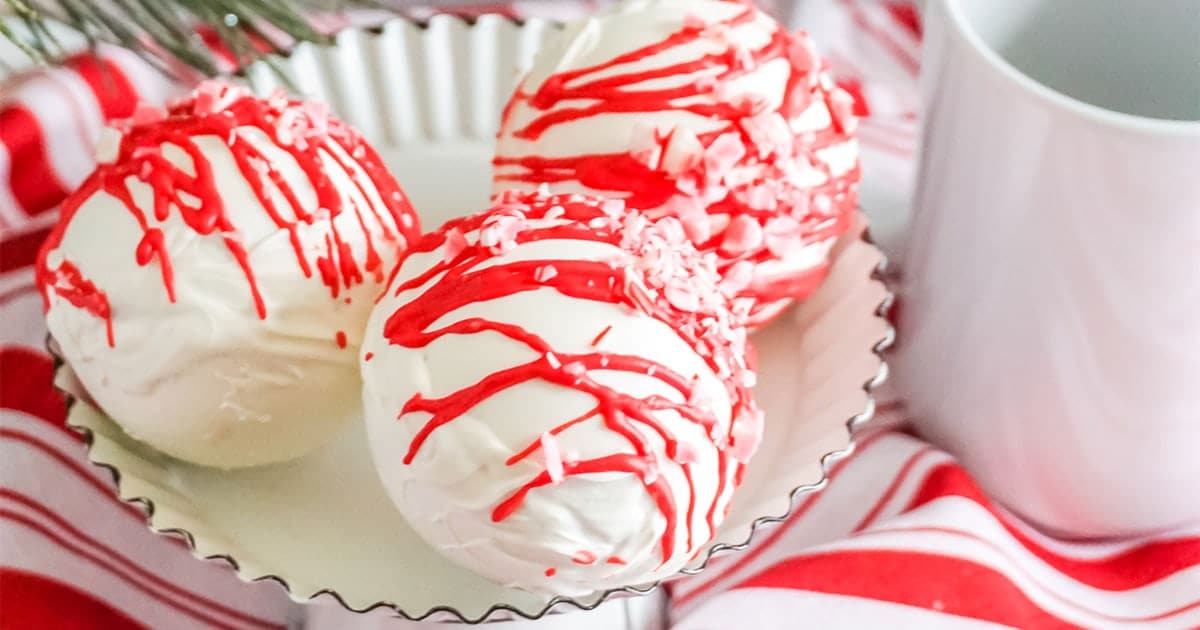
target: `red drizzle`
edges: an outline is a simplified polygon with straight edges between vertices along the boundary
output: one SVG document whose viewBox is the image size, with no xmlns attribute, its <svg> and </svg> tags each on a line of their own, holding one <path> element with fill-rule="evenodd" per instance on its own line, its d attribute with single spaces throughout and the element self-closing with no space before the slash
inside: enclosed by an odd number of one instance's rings
<svg viewBox="0 0 1200 630">
<path fill-rule="evenodd" d="M 335 337 L 335 342 L 338 347 L 343 349 L 347 347 L 347 337 L 345 331 L 337 330 Z"/>
<path fill-rule="evenodd" d="M 595 338 L 591 341 L 590 345 L 594 347 L 598 346 L 605 336 L 611 331 L 612 327 L 613 326 L 609 325 L 604 328 L 601 332 L 597 334 Z"/>
<path fill-rule="evenodd" d="M 302 274 L 311 278 L 313 266 L 301 244 L 298 230 L 319 220 L 330 220 L 325 254 L 316 258 L 316 267 L 332 295 L 361 282 L 367 274 L 380 283 L 384 275 L 373 232 L 367 228 L 364 215 L 369 212 L 389 246 L 399 250 L 419 235 L 413 210 L 376 153 L 357 133 L 330 117 L 320 107 L 286 99 L 282 94 L 260 100 L 234 87 L 207 82 L 191 96 L 156 116 L 144 114 L 127 123 L 115 160 L 102 165 L 63 203 L 60 221 L 43 245 L 35 272 L 48 311 L 52 293 L 76 304 L 91 303 L 78 292 L 87 291 L 106 306 L 85 308 L 94 315 L 105 318 L 109 328 L 109 343 L 112 347 L 111 316 L 104 295 L 67 260 L 52 270 L 47 254 L 60 248 L 65 233 L 82 204 L 100 191 L 119 200 L 144 232 L 133 255 L 138 265 L 146 266 L 157 259 L 169 300 L 176 301 L 174 271 L 161 229 L 151 226 L 149 213 L 134 202 L 126 182 L 131 176 L 153 189 L 152 215 L 157 222 L 165 221 L 173 213 L 200 236 L 218 234 L 244 274 L 258 318 L 266 318 L 267 308 L 237 226 L 217 186 L 212 166 L 195 140 L 201 136 L 216 136 L 225 142 L 239 170 L 272 222 L 287 233 Z M 298 193 L 266 156 L 240 134 L 247 128 L 257 129 L 295 160 L 316 193 L 316 206 L 300 203 Z M 355 214 L 366 248 L 364 260 L 358 260 L 331 220 L 349 210 Z M 370 201 L 376 191 L 389 217 L 386 221 L 374 203 L 360 203 L 336 186 L 321 157 L 329 158 L 349 177 L 362 197 Z M 194 175 L 165 158 L 162 149 L 168 144 L 179 147 L 191 161 Z"/>
<path fill-rule="evenodd" d="M 497 155 L 494 159 L 496 184 L 526 187 L 574 182 L 594 191 L 619 192 L 631 207 L 676 214 L 683 211 L 670 205 L 680 195 L 695 197 L 706 182 L 719 181 L 729 192 L 703 209 L 708 215 L 749 216 L 765 226 L 771 218 L 786 214 L 798 222 L 793 248 L 830 240 L 845 231 L 857 203 L 858 168 L 835 177 L 824 162 L 813 157 L 817 152 L 853 138 L 852 117 L 843 122 L 840 98 L 846 95 L 830 83 L 818 79 L 822 62 L 814 57 L 803 34 L 793 35 L 777 24 L 767 43 L 759 49 L 742 49 L 721 31 L 753 22 L 759 14 L 752 5 L 728 18 L 707 26 L 680 14 L 682 26 L 659 42 L 626 52 L 596 65 L 558 72 L 537 86 L 520 85 L 503 111 L 500 134 L 534 142 L 553 128 L 600 115 L 684 111 L 728 124 L 695 136 L 706 151 L 723 135 L 736 134 L 746 151 L 733 163 L 715 169 L 703 159 L 682 174 L 671 174 L 638 153 L 648 149 L 559 157 Z M 763 154 L 745 121 L 759 115 L 777 113 L 787 120 L 796 118 L 818 99 L 824 100 L 834 119 L 830 129 L 792 136 L 790 150 Z M 719 91 L 767 62 L 786 59 L 791 67 L 781 106 L 775 110 L 753 97 L 722 98 Z M 808 295 L 824 276 L 824 267 L 797 271 L 798 277 L 771 281 L 757 280 L 742 292 L 769 307 L 769 303 Z M 700 251 L 718 251 L 723 275 L 733 264 L 744 260 L 756 265 L 779 257 L 779 253 L 761 245 L 746 252 L 721 252 L 722 233 L 706 228 L 691 237 Z M 727 49 L 690 60 L 638 70 L 614 71 L 672 50 L 716 37 L 729 42 Z M 800 186 L 782 167 L 784 161 L 821 170 L 827 182 L 815 187 Z M 712 77 L 667 88 L 639 86 L 646 81 L 686 75 Z M 655 131 L 653 139 L 645 139 L 659 155 L 666 155 L 676 130 Z M 751 200 L 751 190 L 763 184 L 779 184 L 768 207 Z M 748 181 L 726 183 L 723 176 L 730 167 L 755 169 L 757 176 Z M 512 117 L 522 103 L 537 114 L 518 128 Z M 813 201 L 828 197 L 830 207 L 818 208 Z"/>
<path fill-rule="evenodd" d="M 481 402 L 509 388 L 537 379 L 593 397 L 596 407 L 547 431 L 553 436 L 580 422 L 595 419 L 628 442 L 633 453 L 618 453 L 586 460 L 562 462 L 562 476 L 556 479 L 547 468 L 495 506 L 492 520 L 500 523 L 520 508 L 527 493 L 570 476 L 620 472 L 637 476 L 667 522 L 661 541 L 663 562 L 674 554 L 678 498 L 660 468 L 678 464 L 688 482 L 686 537 L 691 549 L 695 498 L 691 462 L 680 462 L 681 444 L 658 416 L 668 410 L 704 428 L 718 457 L 720 472 L 712 502 L 705 509 L 709 535 L 716 530 L 718 504 L 726 493 L 729 466 L 743 467 L 730 453 L 736 423 L 761 421 L 745 383 L 744 344 L 709 333 L 703 324 L 712 323 L 704 313 L 682 311 L 663 298 L 640 298 L 627 289 L 628 274 L 637 274 L 624 265 L 588 260 L 540 260 L 507 262 L 479 268 L 498 255 L 492 247 L 478 243 L 468 244 L 448 262 L 444 258 L 416 276 L 388 289 L 394 295 L 419 288 L 440 275 L 437 281 L 393 312 L 385 323 L 383 334 L 390 344 L 419 349 L 443 336 L 493 331 L 537 351 L 539 358 L 489 374 L 476 383 L 437 399 L 416 394 L 401 408 L 400 417 L 419 411 L 430 415 L 413 438 L 402 460 L 410 465 L 432 433 L 460 417 Z M 577 354 L 556 352 L 543 338 L 517 325 L 471 317 L 428 331 L 433 322 L 466 305 L 548 287 L 569 298 L 623 305 L 664 322 L 705 359 L 714 374 L 727 375 L 726 384 L 733 405 L 731 425 L 723 431 L 707 406 L 674 402 L 660 396 L 639 398 L 600 384 L 589 376 L 595 370 L 648 374 L 690 401 L 697 376 L 679 374 L 648 357 L 600 352 Z M 487 221 L 501 215 L 518 216 L 520 221 L 543 218 L 553 209 L 567 221 L 557 224 L 524 225 L 511 236 L 515 245 L 549 238 L 604 242 L 620 247 L 624 235 L 620 225 L 594 219 L 611 219 L 592 198 L 527 195 L 502 196 L 492 211 L 452 222 L 425 238 L 403 256 L 436 251 L 453 235 L 485 230 Z M 541 441 L 535 441 L 506 460 L 510 466 L 539 450 Z M 654 450 L 646 432 L 657 435 L 666 446 L 664 460 Z M 556 274 L 538 273 L 551 264 Z"/>
<path fill-rule="evenodd" d="M 112 346 L 114 342 L 111 309 L 106 294 L 83 276 L 77 267 L 69 261 L 64 260 L 51 276 L 45 279 L 50 289 L 77 308 L 81 309 L 105 322 L 107 343 Z M 49 298 L 44 296 L 44 301 Z"/>
</svg>

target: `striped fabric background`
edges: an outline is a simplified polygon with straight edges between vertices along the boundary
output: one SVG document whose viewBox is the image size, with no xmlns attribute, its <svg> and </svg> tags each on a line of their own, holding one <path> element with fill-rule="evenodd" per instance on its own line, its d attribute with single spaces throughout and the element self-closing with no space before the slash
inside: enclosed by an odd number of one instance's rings
<svg viewBox="0 0 1200 630">
<path fill-rule="evenodd" d="M 669 586 L 662 620 L 646 603 L 512 627 L 713 630 L 732 628 L 981 628 L 985 627 L 1200 628 L 1200 527 L 1150 538 L 1086 543 L 1051 539 L 988 500 L 950 455 L 904 432 L 902 402 L 882 400 L 881 418 L 862 435 L 855 455 L 838 463 L 827 491 L 806 497 L 791 520 L 765 532 L 750 551 L 717 559 L 705 574 Z M 56 204 L 90 172 L 94 139 L 105 120 L 130 115 L 137 99 L 159 103 L 178 90 L 129 52 L 104 47 L 98 57 L 80 56 L 61 68 L 31 70 L 6 42 L 0 49 L 0 199 L 0 628 L 392 628 L 418 625 L 380 617 L 354 618 L 329 605 L 305 607 L 290 603 L 276 584 L 241 584 L 225 566 L 193 560 L 179 541 L 148 533 L 140 510 L 115 501 L 109 475 L 86 464 L 80 439 L 64 426 L 62 402 L 50 386 L 52 363 L 44 351 L 40 298 L 32 286 L 32 261 L 55 216 Z M 912 3 L 857 0 L 806 0 L 793 15 L 824 47 L 846 88 L 858 98 L 864 159 L 863 204 L 885 249 L 900 251 L 916 141 L 916 79 L 920 61 L 920 22 Z M 528 3 L 489 6 L 518 14 L 551 12 L 562 18 L 590 3 Z"/>
</svg>

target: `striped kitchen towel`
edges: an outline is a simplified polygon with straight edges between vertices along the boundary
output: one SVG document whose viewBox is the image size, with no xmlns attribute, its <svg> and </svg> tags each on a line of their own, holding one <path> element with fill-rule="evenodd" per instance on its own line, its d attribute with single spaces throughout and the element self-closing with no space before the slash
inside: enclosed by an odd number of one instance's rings
<svg viewBox="0 0 1200 630">
<path fill-rule="evenodd" d="M 669 622 L 679 630 L 821 627 L 864 628 L 1085 627 L 1200 628 L 1200 527 L 1143 539 L 1083 542 L 1057 540 L 1038 532 L 986 497 L 950 455 L 904 432 L 902 401 L 881 400 L 881 418 L 860 437 L 856 454 L 835 464 L 829 489 L 806 497 L 788 522 L 763 531 L 750 550 L 717 558 L 705 573 L 669 586 Z M 0 404 L 0 628 L 277 628 L 303 621 L 304 614 L 272 583 L 242 584 L 225 565 L 194 560 L 179 541 L 149 533 L 139 509 L 117 502 L 108 474 L 87 464 L 80 439 L 64 426 L 63 402 L 50 385 L 53 364 L 42 348 L 45 333 L 40 299 L 32 283 L 32 263 L 61 199 L 90 172 L 93 143 L 104 121 L 129 115 L 139 100 L 159 104 L 179 90 L 126 50 L 104 48 L 52 69 L 17 71 L 22 62 L 0 46 L 1 67 L 11 71 L 0 87 Z M 913 171 L 917 117 L 915 80 L 920 64 L 920 20 L 912 3 L 857 0 L 805 0 L 793 14 L 824 47 L 844 87 L 857 98 L 864 166 L 863 203 L 886 250 L 899 248 Z M 502 12 L 518 15 L 541 11 L 563 18 L 593 2 L 501 4 Z M 573 627 L 570 616 L 540 622 L 547 627 Z"/>
</svg>

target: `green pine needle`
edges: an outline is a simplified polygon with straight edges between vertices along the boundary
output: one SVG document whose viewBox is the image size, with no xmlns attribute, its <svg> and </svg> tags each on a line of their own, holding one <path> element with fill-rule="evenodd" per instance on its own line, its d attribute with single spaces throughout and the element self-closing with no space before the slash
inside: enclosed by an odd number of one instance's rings
<svg viewBox="0 0 1200 630">
<path fill-rule="evenodd" d="M 6 38 L 37 63 L 55 63 L 65 55 L 47 25 L 52 21 L 60 22 L 85 36 L 92 46 L 101 42 L 117 45 L 134 51 L 165 72 L 184 66 L 207 76 L 217 75 L 219 66 L 217 55 L 197 34 L 197 26 L 212 27 L 242 66 L 283 50 L 284 45 L 302 41 L 324 43 L 332 38 L 319 32 L 305 16 L 320 12 L 332 12 L 356 6 L 377 9 L 387 4 L 378 0 L 113 0 L 106 2 L 93 2 L 89 0 L 1 0 L 24 27 L 22 33 L 0 18 L 0 37 Z"/>
</svg>

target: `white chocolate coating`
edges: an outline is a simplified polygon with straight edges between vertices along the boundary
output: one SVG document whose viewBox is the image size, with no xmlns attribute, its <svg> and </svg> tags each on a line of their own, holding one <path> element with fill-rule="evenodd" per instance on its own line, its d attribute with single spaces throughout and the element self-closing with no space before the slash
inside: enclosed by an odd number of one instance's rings
<svg viewBox="0 0 1200 630">
<path fill-rule="evenodd" d="M 228 136 L 182 132 L 162 143 L 149 137 L 174 122 L 147 121 L 128 130 L 125 140 L 139 145 L 137 159 L 127 145 L 121 158 L 111 149 L 108 161 L 68 203 L 72 207 L 44 252 L 38 278 L 47 299 L 49 329 L 91 397 L 131 435 L 168 454 L 190 462 L 221 467 L 249 466 L 294 458 L 320 444 L 359 411 L 360 387 L 356 364 L 361 331 L 390 264 L 416 227 L 412 213 L 392 215 L 357 160 L 338 142 L 320 139 L 319 167 L 344 203 L 337 216 L 317 212 L 318 198 L 299 158 L 256 125 L 237 126 Z M 210 169 L 212 190 L 231 229 L 201 233 L 174 202 L 197 205 L 203 202 L 157 175 L 169 173 L 184 177 Z M 254 187 L 257 177 L 240 171 L 236 151 L 244 150 L 265 158 L 268 171 L 296 196 L 298 209 L 285 202 L 281 185 L 269 184 L 269 198 L 285 220 L 295 220 L 295 241 L 273 221 Z M 106 301 L 108 320 L 77 305 L 80 282 L 89 282 L 88 299 Z M 356 260 L 361 277 L 322 276 L 322 261 L 344 266 Z M 103 180 L 140 159 L 163 159 L 130 176 Z M 144 241 L 153 230 L 162 235 L 162 250 L 143 260 Z M 335 231 L 348 250 L 331 256 L 328 243 Z M 381 259 L 373 271 L 365 263 L 369 242 Z M 245 268 L 240 265 L 227 238 L 245 250 Z M 174 200 L 164 206 L 166 216 L 155 215 L 155 198 Z M 237 95 L 226 88 L 207 86 L 211 96 Z M 84 281 L 69 280 L 67 270 L 75 266 Z M 299 261 L 301 252 L 310 268 L 307 278 Z M 311 221 L 298 220 L 303 213 L 316 213 Z M 261 296 L 261 316 L 252 289 Z"/>
<path fill-rule="evenodd" d="M 569 262 L 602 261 L 632 268 L 681 266 L 679 288 L 650 289 L 657 297 L 695 306 L 700 311 L 729 307 L 715 292 L 717 277 L 710 264 L 704 267 L 681 234 L 666 248 L 634 254 L 624 246 L 591 238 L 550 238 L 523 243 L 518 235 L 573 223 L 569 218 L 547 219 L 523 215 L 517 228 L 499 238 L 501 252 L 448 265 L 463 248 L 496 241 L 487 228 L 462 230 L 460 242 L 436 232 L 409 254 L 369 322 L 363 345 L 364 408 L 375 464 L 390 495 L 416 532 L 454 561 L 502 584 L 537 592 L 571 595 L 661 579 L 678 571 L 714 534 L 707 519 L 710 506 L 718 525 L 737 485 L 737 470 L 756 446 L 761 418 L 739 386 L 730 388 L 729 380 L 751 378 L 740 357 L 746 350 L 742 328 L 719 333 L 738 354 L 735 365 L 723 363 L 735 354 L 717 350 L 719 358 L 711 362 L 691 343 L 666 321 L 626 304 L 568 296 Z M 634 422 L 649 447 L 643 459 L 656 471 L 644 476 L 625 472 L 572 473 L 572 464 L 636 451 L 631 442 L 611 429 L 592 394 L 539 377 L 475 396 L 462 414 L 435 428 L 414 448 L 424 426 L 440 411 L 406 410 L 413 399 L 448 400 L 476 384 L 524 369 L 570 370 L 572 360 L 584 379 L 640 402 L 653 397 L 710 410 L 716 423 L 711 431 L 673 411 L 652 412 L 666 439 L 646 423 Z M 442 309 L 429 295 L 446 288 L 454 295 L 472 289 L 449 274 L 513 269 L 522 261 L 533 261 L 545 286 Z M 428 317 L 417 326 L 423 334 L 472 319 L 514 326 L 546 343 L 554 356 L 542 356 L 525 342 L 492 329 L 441 335 L 424 345 L 398 342 L 392 318 Z M 524 485 L 544 474 L 552 481 L 532 489 L 509 516 L 496 520 L 497 507 Z M 674 504 L 666 514 L 647 487 L 661 478 Z M 669 370 L 691 383 L 691 396 L 680 395 L 656 370 Z M 632 357 L 655 367 L 642 371 L 620 371 L 618 357 Z M 595 352 L 614 357 L 595 369 L 581 368 Z M 434 275 L 405 289 L 404 284 L 431 271 Z M 698 314 L 694 320 L 726 324 Z M 673 548 L 664 554 L 664 533 Z M 505 281 L 497 275 L 486 284 Z"/>
<path fill-rule="evenodd" d="M 846 228 L 857 203 L 858 155 L 852 97 L 836 86 L 805 34 L 787 34 L 777 22 L 745 3 L 716 0 L 628 0 L 573 24 L 541 51 L 507 107 L 501 123 L 494 166 L 494 192 L 510 188 L 531 190 L 544 183 L 555 193 L 579 192 L 621 198 L 650 213 L 680 217 L 699 250 L 717 253 L 721 273 L 743 285 L 743 294 L 757 299 L 752 324 L 762 324 L 792 299 L 805 297 L 823 277 L 831 244 Z"/>
</svg>

